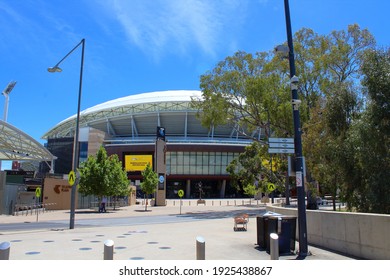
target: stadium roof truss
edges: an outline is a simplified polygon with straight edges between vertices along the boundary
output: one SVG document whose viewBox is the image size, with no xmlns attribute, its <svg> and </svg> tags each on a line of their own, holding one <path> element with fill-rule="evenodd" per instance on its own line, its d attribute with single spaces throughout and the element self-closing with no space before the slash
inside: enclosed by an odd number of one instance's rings
<svg viewBox="0 0 390 280">
<path fill-rule="evenodd" d="M 79 124 L 80 128 L 89 126 L 93 127 L 97 123 L 106 123 L 107 129 L 111 135 L 116 135 L 115 129 L 113 124 L 114 120 L 123 119 L 131 119 L 129 125 L 134 135 L 138 135 L 137 125 L 134 119 L 134 116 L 139 115 L 146 115 L 152 113 L 159 115 L 160 112 L 178 112 L 197 111 L 190 107 L 190 102 L 186 101 L 179 101 L 175 102 L 131 104 L 122 106 L 107 108 L 98 111 L 90 110 L 85 110 L 80 113 L 80 122 Z M 73 136 L 76 122 L 76 114 L 58 124 L 52 129 L 45 134 L 42 138 L 45 139 L 52 138 L 71 137 Z"/>
<path fill-rule="evenodd" d="M 229 124 L 214 126 L 208 128 L 203 126 L 197 116 L 199 110 L 193 107 L 191 103 L 201 100 L 201 91 L 179 91 L 152 92 L 136 95 L 132 95 L 102 103 L 84 110 L 80 113 L 79 128 L 88 127 L 105 132 L 108 138 L 105 140 L 142 141 L 155 137 L 156 129 L 157 126 L 165 126 L 170 141 L 190 141 L 200 138 L 204 141 L 214 141 L 218 138 L 221 141 L 249 141 L 247 137 L 241 134 L 237 126 L 233 126 Z M 76 125 L 76 114 L 59 123 L 41 137 L 44 139 L 49 139 L 73 137 Z M 261 138 L 261 130 L 257 129 L 252 136 L 252 137 Z"/>
<path fill-rule="evenodd" d="M 0 160 L 19 160 L 42 161 L 50 161 L 52 162 L 57 158 L 49 152 L 45 147 L 35 140 L 30 136 L 13 126 L 6 122 L 0 120 Z"/>
</svg>

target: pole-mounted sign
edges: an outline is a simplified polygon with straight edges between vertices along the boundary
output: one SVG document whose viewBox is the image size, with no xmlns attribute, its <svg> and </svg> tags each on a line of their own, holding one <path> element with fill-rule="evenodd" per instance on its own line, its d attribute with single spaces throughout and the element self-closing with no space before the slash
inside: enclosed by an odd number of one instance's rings
<svg viewBox="0 0 390 280">
<path fill-rule="evenodd" d="M 68 175 L 68 181 L 70 186 L 73 186 L 76 180 L 76 176 L 74 171 L 70 171 Z"/>
<path fill-rule="evenodd" d="M 184 195 L 184 191 L 180 189 L 178 192 L 178 196 L 180 197 L 180 216 L 181 214 L 182 202 L 182 198 Z"/>
</svg>

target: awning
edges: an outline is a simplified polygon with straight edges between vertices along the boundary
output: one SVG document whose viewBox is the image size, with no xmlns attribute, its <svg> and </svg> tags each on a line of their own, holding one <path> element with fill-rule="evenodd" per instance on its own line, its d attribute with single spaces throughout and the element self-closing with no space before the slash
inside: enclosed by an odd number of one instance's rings
<svg viewBox="0 0 390 280">
<path fill-rule="evenodd" d="M 6 122 L 0 120 L 0 160 L 14 160 L 47 161 L 53 161 L 57 158 L 49 152 L 44 146 L 30 136 L 13 126 Z"/>
</svg>

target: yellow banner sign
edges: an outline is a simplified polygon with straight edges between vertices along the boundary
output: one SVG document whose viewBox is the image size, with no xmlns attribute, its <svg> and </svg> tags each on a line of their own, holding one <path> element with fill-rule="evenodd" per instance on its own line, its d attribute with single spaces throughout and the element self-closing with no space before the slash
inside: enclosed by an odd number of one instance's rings
<svg viewBox="0 0 390 280">
<path fill-rule="evenodd" d="M 143 171 L 146 167 L 148 163 L 149 163 L 152 168 L 153 164 L 153 159 L 152 155 L 125 155 L 125 170 L 128 171 L 132 172 L 133 171 Z"/>
</svg>

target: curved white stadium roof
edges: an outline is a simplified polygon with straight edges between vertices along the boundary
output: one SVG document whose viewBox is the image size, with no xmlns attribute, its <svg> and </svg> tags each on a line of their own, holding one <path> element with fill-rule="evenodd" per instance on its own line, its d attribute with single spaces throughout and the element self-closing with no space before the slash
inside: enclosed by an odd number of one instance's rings
<svg viewBox="0 0 390 280">
<path fill-rule="evenodd" d="M 118 107 L 122 107 L 128 105 L 132 105 L 154 103 L 179 102 L 190 102 L 194 98 L 201 98 L 202 94 L 201 91 L 179 90 L 174 91 L 161 91 L 145 93 L 134 95 L 127 96 L 102 103 L 85 110 L 81 113 L 88 114 L 113 108 Z M 73 116 L 73 118 L 77 116 Z"/>
<path fill-rule="evenodd" d="M 183 138 L 210 137 L 210 135 L 221 138 L 238 138 L 236 131 L 230 126 L 222 126 L 210 128 L 203 127 L 196 115 L 199 111 L 191 107 L 191 101 L 203 99 L 201 91 L 195 90 L 172 90 L 170 91 L 159 91 L 127 96 L 102 103 L 84 110 L 80 114 L 80 128 L 85 127 L 91 127 L 105 132 L 108 138 L 113 139 L 131 139 L 132 141 L 155 137 L 156 129 L 157 126 L 164 126 L 166 129 L 167 137 L 174 138 Z M 47 139 L 53 138 L 72 137 L 75 129 L 76 119 L 76 115 L 66 119 L 58 124 L 46 133 L 42 138 Z"/>
<path fill-rule="evenodd" d="M 44 161 L 52 161 L 57 158 L 49 152 L 46 148 L 27 134 L 6 122 L 0 120 L 0 160 L 21 160 Z"/>
</svg>

